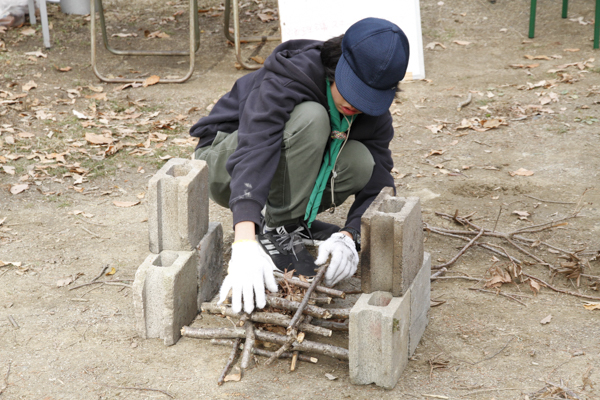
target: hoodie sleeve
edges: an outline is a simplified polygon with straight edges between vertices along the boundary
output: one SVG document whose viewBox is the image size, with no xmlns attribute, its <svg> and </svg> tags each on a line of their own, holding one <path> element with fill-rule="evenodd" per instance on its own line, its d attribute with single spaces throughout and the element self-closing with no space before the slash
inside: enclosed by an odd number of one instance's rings
<svg viewBox="0 0 600 400">
<path fill-rule="evenodd" d="M 252 90 L 247 99 L 241 106 L 237 148 L 228 161 L 226 167 L 232 178 L 230 186 L 231 192 L 229 206 L 232 211 L 234 225 L 241 221 L 252 221 L 260 225 L 260 213 L 266 202 L 272 179 L 279 163 L 284 127 L 296 105 L 304 101 L 311 100 L 309 93 L 303 85 L 288 78 L 269 72 Z"/>
<path fill-rule="evenodd" d="M 391 116 L 388 112 L 377 119 L 377 123 L 371 138 L 360 140 L 367 148 L 373 157 L 375 163 L 371 177 L 369 181 L 362 190 L 355 195 L 355 200 L 348 213 L 347 220 L 345 226 L 354 228 L 360 233 L 361 225 L 361 217 L 380 192 L 385 187 L 396 187 L 391 172 L 393 165 L 393 161 L 389 145 L 394 135 Z"/>
</svg>

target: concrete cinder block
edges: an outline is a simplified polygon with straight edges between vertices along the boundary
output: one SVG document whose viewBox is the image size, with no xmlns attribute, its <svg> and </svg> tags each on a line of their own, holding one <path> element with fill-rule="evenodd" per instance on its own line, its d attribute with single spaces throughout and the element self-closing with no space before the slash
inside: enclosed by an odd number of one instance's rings
<svg viewBox="0 0 600 400">
<path fill-rule="evenodd" d="M 210 302 L 219 290 L 223 279 L 223 230 L 220 222 L 211 222 L 207 233 L 200 242 L 197 248 L 198 293 L 197 298 L 197 309 L 200 310 L 202 302 Z"/>
<path fill-rule="evenodd" d="M 164 250 L 179 251 L 190 251 L 194 250 L 206 233 L 208 229 L 209 202 L 208 197 L 208 168 L 205 161 L 175 158 L 168 161 L 149 181 L 148 197 L 149 201 L 149 214 L 148 218 L 150 251 L 157 254 Z"/>
<path fill-rule="evenodd" d="M 424 254 L 422 267 L 415 278 L 410 288 L 411 298 L 411 307 L 409 331 L 409 357 L 413 355 L 423 335 L 428 322 L 428 314 L 430 307 L 430 295 L 431 257 L 429 253 L 425 252 Z"/>
<path fill-rule="evenodd" d="M 353 384 L 367 384 L 374 383 L 379 386 L 388 389 L 394 388 L 408 361 L 409 322 L 410 318 L 410 290 L 402 297 L 392 297 L 391 293 L 378 291 L 370 294 L 362 294 L 350 312 L 349 331 L 349 361 L 350 379 Z"/>
<path fill-rule="evenodd" d="M 166 250 L 158 254 L 150 254 L 136 272 L 133 288 L 134 309 L 136 320 L 136 329 L 141 338 L 162 338 L 165 345 L 174 345 L 181 336 L 180 331 L 182 327 L 191 323 L 198 313 L 197 302 L 198 287 L 197 272 L 197 256 L 195 252 L 179 252 Z"/>
<path fill-rule="evenodd" d="M 406 198 L 393 196 L 393 188 L 385 188 L 377 197 L 363 215 L 361 221 L 362 245 L 361 258 L 361 276 L 362 290 L 366 293 L 377 291 L 390 291 L 394 297 L 403 296 L 409 288 L 422 265 L 423 259 L 423 240 L 421 211 L 419 198 L 415 197 Z"/>
</svg>

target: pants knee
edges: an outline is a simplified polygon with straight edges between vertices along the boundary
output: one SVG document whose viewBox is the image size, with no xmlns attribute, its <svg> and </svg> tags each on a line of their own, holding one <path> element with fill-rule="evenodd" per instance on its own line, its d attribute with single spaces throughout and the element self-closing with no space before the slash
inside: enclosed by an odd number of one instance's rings
<svg viewBox="0 0 600 400">
<path fill-rule="evenodd" d="M 340 177 L 346 181 L 348 186 L 347 190 L 353 193 L 357 193 L 364 188 L 371 178 L 375 164 L 373 157 L 365 145 L 357 141 L 349 140 L 340 154 L 336 166 L 336 171 Z"/>
</svg>

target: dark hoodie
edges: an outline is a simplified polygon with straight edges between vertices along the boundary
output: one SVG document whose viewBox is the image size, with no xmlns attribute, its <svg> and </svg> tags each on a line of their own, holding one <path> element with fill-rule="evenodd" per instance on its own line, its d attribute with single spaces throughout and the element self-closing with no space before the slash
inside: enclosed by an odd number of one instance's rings
<svg viewBox="0 0 600 400">
<path fill-rule="evenodd" d="M 219 131 L 231 133 L 238 129 L 238 146 L 227 162 L 226 168 L 231 177 L 231 195 L 229 206 L 233 214 L 233 224 L 243 221 L 251 221 L 260 225 L 260 213 L 266 202 L 271 182 L 279 162 L 284 127 L 296 105 L 308 101 L 318 102 L 328 110 L 325 71 L 320 56 L 322 42 L 310 40 L 292 40 L 280 44 L 265 61 L 264 67 L 237 80 L 232 89 L 217 102 L 209 115 L 200 119 L 190 130 L 190 135 L 200 138 L 198 148 L 210 145 Z M 360 231 L 360 218 L 383 187 L 395 185 L 390 172 L 393 166 L 389 144 L 394 135 L 391 114 L 387 112 L 381 116 L 376 117 L 363 114 L 358 115 L 352 126 L 349 138 L 363 143 L 371 153 L 375 162 L 373 173 L 369 182 L 356 196 L 348 215 L 346 225 Z"/>
</svg>

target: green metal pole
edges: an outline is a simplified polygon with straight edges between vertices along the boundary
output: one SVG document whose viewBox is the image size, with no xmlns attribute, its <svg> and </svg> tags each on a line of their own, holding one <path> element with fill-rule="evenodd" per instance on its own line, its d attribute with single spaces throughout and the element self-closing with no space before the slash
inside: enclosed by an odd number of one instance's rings
<svg viewBox="0 0 600 400">
<path fill-rule="evenodd" d="M 536 8 L 537 0 L 531 0 L 530 16 L 529 33 L 529 38 L 534 38 L 535 26 L 536 12 Z"/>
<path fill-rule="evenodd" d="M 568 8 L 568 0 L 563 0 L 562 13 L 562 18 L 567 18 Z"/>
</svg>

